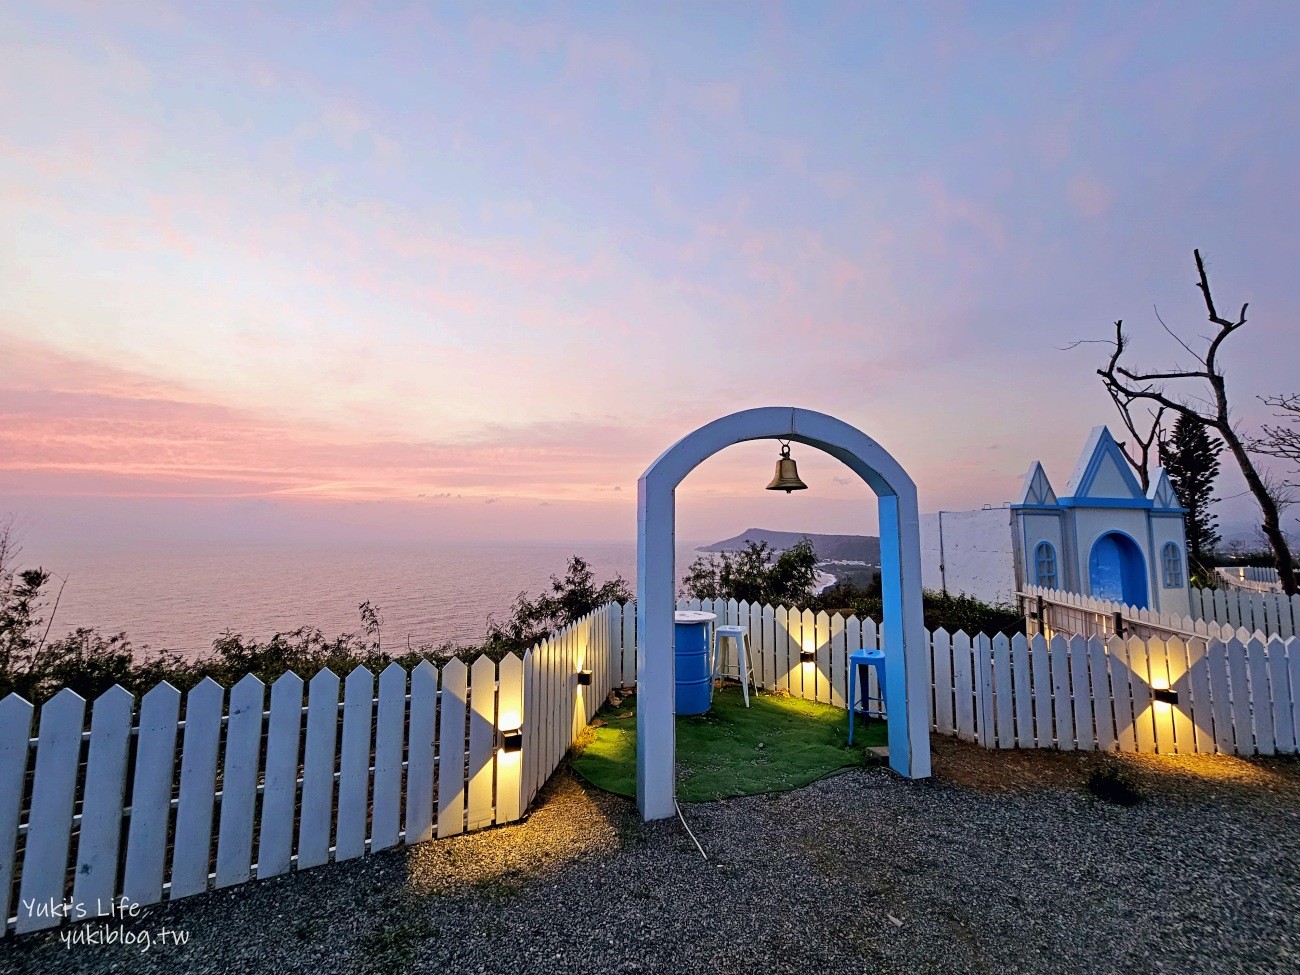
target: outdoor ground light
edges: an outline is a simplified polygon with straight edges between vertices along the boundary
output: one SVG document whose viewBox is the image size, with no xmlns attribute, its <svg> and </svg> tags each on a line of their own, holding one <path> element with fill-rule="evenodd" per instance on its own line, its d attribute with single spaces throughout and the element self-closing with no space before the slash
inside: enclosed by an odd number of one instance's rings
<svg viewBox="0 0 1300 975">
<path fill-rule="evenodd" d="M 1152 696 L 1155 701 L 1172 705 L 1177 705 L 1179 700 L 1177 691 L 1171 688 L 1152 688 Z"/>
<path fill-rule="evenodd" d="M 510 730 L 504 730 L 500 731 L 500 748 L 505 753 L 516 753 L 522 751 L 523 738 L 522 727 Z"/>
<path fill-rule="evenodd" d="M 593 681 L 593 672 L 589 669 L 579 670 L 577 674 L 577 684 L 583 686 L 590 686 Z"/>
<path fill-rule="evenodd" d="M 790 448 L 788 442 L 782 444 L 779 458 L 776 464 L 774 479 L 766 486 L 766 490 L 783 490 L 788 494 L 793 491 L 807 489 L 807 485 L 799 478 L 796 463 L 790 456 Z"/>
</svg>

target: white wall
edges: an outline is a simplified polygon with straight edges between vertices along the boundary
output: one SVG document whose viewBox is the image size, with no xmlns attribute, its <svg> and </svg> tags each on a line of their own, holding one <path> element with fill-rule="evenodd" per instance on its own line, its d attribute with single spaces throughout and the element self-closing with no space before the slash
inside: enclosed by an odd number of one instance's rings
<svg viewBox="0 0 1300 975">
<path fill-rule="evenodd" d="M 964 593 L 988 602 L 1014 602 L 1015 570 L 1010 508 L 991 508 L 967 511 L 933 513 L 921 515 L 922 584 L 926 589 L 941 590 L 945 585 L 950 594 Z M 942 518 L 942 554 L 940 550 L 940 514 Z"/>
</svg>

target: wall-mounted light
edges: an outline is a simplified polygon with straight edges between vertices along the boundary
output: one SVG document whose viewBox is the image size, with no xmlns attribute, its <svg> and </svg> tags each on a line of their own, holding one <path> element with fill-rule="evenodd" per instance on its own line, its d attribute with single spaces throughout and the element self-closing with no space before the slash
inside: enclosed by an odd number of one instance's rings
<svg viewBox="0 0 1300 975">
<path fill-rule="evenodd" d="M 577 671 L 577 684 L 583 686 L 590 686 L 593 681 L 593 672 L 589 669 Z"/>
<path fill-rule="evenodd" d="M 1177 705 L 1179 701 L 1179 697 L 1177 691 L 1171 688 L 1153 688 L 1152 693 L 1153 699 L 1158 702 L 1173 705 Z"/>
<path fill-rule="evenodd" d="M 815 661 L 816 654 L 815 650 L 805 648 L 800 650 L 800 661 L 803 663 L 811 663 Z"/>
<path fill-rule="evenodd" d="M 501 730 L 499 733 L 499 746 L 502 751 L 506 753 L 516 753 L 522 751 L 523 739 L 523 732 L 521 727 L 509 730 Z"/>
</svg>

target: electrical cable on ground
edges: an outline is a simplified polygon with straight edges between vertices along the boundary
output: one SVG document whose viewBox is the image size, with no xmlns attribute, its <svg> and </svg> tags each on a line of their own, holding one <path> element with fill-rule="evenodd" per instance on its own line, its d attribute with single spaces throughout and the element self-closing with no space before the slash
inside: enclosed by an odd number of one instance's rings
<svg viewBox="0 0 1300 975">
<path fill-rule="evenodd" d="M 707 862 L 708 858 L 707 855 L 686 822 L 679 805 L 674 798 L 674 805 L 680 820 L 689 836 L 703 857 Z"/>
</svg>

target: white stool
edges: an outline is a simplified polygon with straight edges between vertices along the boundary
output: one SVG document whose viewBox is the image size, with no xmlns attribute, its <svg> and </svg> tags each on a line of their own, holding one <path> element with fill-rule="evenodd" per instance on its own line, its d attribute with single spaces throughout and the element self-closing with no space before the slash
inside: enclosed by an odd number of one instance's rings
<svg viewBox="0 0 1300 975">
<path fill-rule="evenodd" d="M 749 652 L 750 638 L 746 627 L 737 625 L 724 625 L 715 627 L 715 637 L 716 641 L 713 671 L 713 680 L 717 680 L 721 677 L 734 677 L 740 682 L 746 707 L 749 707 L 749 683 L 753 682 L 756 696 L 758 690 Z M 728 671 L 724 673 L 723 660 L 726 646 L 724 640 L 732 641 L 736 649 L 735 673 Z"/>
</svg>

